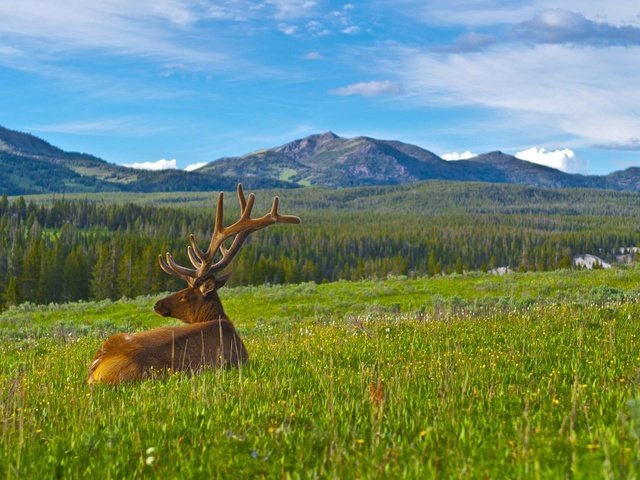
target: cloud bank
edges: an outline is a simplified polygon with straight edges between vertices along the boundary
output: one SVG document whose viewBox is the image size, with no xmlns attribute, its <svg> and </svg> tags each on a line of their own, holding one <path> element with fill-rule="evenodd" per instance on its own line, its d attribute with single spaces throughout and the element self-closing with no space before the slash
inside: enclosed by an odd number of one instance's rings
<svg viewBox="0 0 640 480">
<path fill-rule="evenodd" d="M 474 153 L 473 153 L 468 150 L 465 151 L 461 153 L 456 152 L 452 152 L 446 153 L 441 156 L 442 159 L 449 161 L 464 160 L 472 158 L 478 155 Z"/>
<path fill-rule="evenodd" d="M 329 93 L 334 95 L 347 96 L 357 95 L 366 96 L 393 95 L 400 94 L 402 90 L 399 85 L 388 80 L 382 81 L 372 81 L 355 83 L 342 87 L 330 90 Z"/>
<path fill-rule="evenodd" d="M 200 162 L 192 164 L 191 164 L 185 167 L 184 170 L 187 171 L 193 171 L 198 169 L 208 164 L 206 163 L 208 162 Z"/>
<path fill-rule="evenodd" d="M 587 168 L 586 163 L 577 158 L 574 151 L 570 149 L 555 150 L 547 152 L 544 148 L 533 147 L 516 153 L 515 157 L 523 160 L 547 166 L 569 173 L 587 173 Z"/>
<path fill-rule="evenodd" d="M 122 166 L 132 168 L 146 170 L 154 170 L 154 171 L 170 169 L 177 169 L 177 164 L 176 159 L 166 160 L 168 159 L 161 159 L 155 162 L 135 162 L 131 164 L 126 164 Z"/>
<path fill-rule="evenodd" d="M 555 44 L 539 44 L 532 47 L 520 45 L 504 45 L 485 51 L 462 54 L 435 54 L 430 50 L 398 47 L 390 50 L 381 63 L 381 73 L 396 72 L 395 86 L 401 85 L 407 102 L 414 106 L 430 107 L 481 108 L 503 116 L 503 124 L 483 124 L 483 131 L 511 130 L 514 134 L 531 136 L 531 142 L 536 138 L 561 135 L 575 146 L 616 145 L 636 145 L 640 127 L 640 116 L 632 106 L 640 104 L 640 82 L 629 81 L 640 76 L 640 63 L 629 60 L 640 55 L 640 47 L 627 47 L 617 46 L 600 49 L 592 47 L 581 49 Z M 349 86 L 344 93 L 352 93 L 365 88 Z"/>
<path fill-rule="evenodd" d="M 303 58 L 306 60 L 320 60 L 324 59 L 324 57 L 320 52 L 314 51 L 312 51 L 305 54 Z"/>
<path fill-rule="evenodd" d="M 522 41 L 534 43 L 568 43 L 581 45 L 602 46 L 623 46 L 640 45 L 640 28 L 629 25 L 618 26 L 602 22 L 596 22 L 588 19 L 582 14 L 560 9 L 550 9 L 542 12 L 527 21 L 517 24 L 513 29 L 511 37 Z"/>
<path fill-rule="evenodd" d="M 468 52 L 479 51 L 495 45 L 513 42 L 519 42 L 531 45 L 540 44 L 563 44 L 586 47 L 590 46 L 600 48 L 612 46 L 640 46 L 640 28 L 632 25 L 616 25 L 609 23 L 590 20 L 580 13 L 557 8 L 543 10 L 529 19 L 516 23 L 503 33 L 498 32 L 490 34 L 473 32 L 468 32 L 460 35 L 452 44 L 435 49 L 446 52 Z"/>
</svg>

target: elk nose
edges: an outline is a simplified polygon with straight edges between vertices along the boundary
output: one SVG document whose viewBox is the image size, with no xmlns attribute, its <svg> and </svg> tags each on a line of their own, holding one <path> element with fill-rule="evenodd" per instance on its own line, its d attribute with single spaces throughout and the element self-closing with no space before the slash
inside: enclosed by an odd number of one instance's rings
<svg viewBox="0 0 640 480">
<path fill-rule="evenodd" d="M 165 317 L 169 315 L 169 311 L 162 301 L 158 301 L 153 307 L 154 311 L 158 314 Z"/>
</svg>

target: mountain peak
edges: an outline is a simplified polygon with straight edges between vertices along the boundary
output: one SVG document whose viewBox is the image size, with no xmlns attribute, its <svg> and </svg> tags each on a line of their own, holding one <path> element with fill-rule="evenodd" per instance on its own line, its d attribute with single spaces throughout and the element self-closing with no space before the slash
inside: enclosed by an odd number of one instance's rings
<svg viewBox="0 0 640 480">
<path fill-rule="evenodd" d="M 297 161 L 304 161 L 304 159 L 315 156 L 324 151 L 332 148 L 337 144 L 344 142 L 346 140 L 329 131 L 324 133 L 311 135 L 301 139 L 296 140 L 273 150 L 277 153 L 283 154 Z"/>
<path fill-rule="evenodd" d="M 333 132 L 332 131 L 328 131 L 323 133 L 314 135 L 316 136 L 320 139 L 325 140 L 333 140 L 341 138 Z"/>
</svg>

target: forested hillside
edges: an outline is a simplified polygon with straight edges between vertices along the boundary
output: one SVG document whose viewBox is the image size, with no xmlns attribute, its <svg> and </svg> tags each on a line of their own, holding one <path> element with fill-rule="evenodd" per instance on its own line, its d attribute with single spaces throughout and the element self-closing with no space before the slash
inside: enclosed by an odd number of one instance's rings
<svg viewBox="0 0 640 480">
<path fill-rule="evenodd" d="M 105 161 L 90 154 L 64 151 L 33 135 L 7 129 L 0 126 L 0 169 L 3 173 L 0 177 L 0 194 L 12 195 L 45 193 L 127 191 L 138 192 L 197 191 L 221 188 L 233 188 L 239 179 L 233 176 L 207 175 L 173 169 L 154 171 L 129 168 Z M 256 188 L 291 188 L 296 186 L 288 182 L 255 177 L 241 178 L 246 184 Z"/>
<path fill-rule="evenodd" d="M 548 190 L 503 185 L 427 183 L 406 187 L 382 187 L 360 189 L 287 191 L 281 200 L 281 212 L 301 215 L 303 225 L 277 225 L 253 234 L 233 264 L 232 285 L 311 281 L 322 282 L 343 279 L 383 278 L 389 275 L 432 275 L 507 266 L 524 271 L 540 271 L 571 267 L 574 254 L 593 253 L 609 259 L 619 247 L 637 246 L 640 241 L 640 202 L 637 194 L 581 190 Z M 128 202 L 105 203 L 96 197 L 83 199 L 3 198 L 0 202 L 0 295 L 3 307 L 27 301 L 35 303 L 61 302 L 83 299 L 121 298 L 182 288 L 181 284 L 159 270 L 157 255 L 169 251 L 185 266 L 187 237 L 192 231 L 203 245 L 209 240 L 213 222 L 213 193 L 138 198 L 142 202 L 151 198 L 156 205 L 141 205 Z M 232 223 L 239 211 L 231 194 L 225 206 L 226 223 Z M 255 215 L 267 210 L 272 192 L 259 192 Z M 167 201 L 174 206 L 157 206 Z"/>
</svg>

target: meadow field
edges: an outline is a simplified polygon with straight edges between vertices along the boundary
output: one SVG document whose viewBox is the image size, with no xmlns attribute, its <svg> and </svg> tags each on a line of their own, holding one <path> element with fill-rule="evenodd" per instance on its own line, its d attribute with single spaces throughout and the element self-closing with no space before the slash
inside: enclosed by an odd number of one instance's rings
<svg viewBox="0 0 640 480">
<path fill-rule="evenodd" d="M 154 315 L 150 307 L 160 296 L 42 306 L 23 304 L 0 313 L 0 477 L 5 478 L 581 478 L 637 478 L 640 468 L 640 267 L 607 270 L 516 273 L 500 277 L 479 273 L 418 278 L 394 277 L 384 280 L 223 288 L 221 299 L 248 347 L 252 360 L 242 369 L 208 371 L 199 375 L 176 374 L 163 379 L 122 386 L 89 388 L 85 382 L 87 367 L 96 349 L 111 334 L 177 323 Z"/>
</svg>

